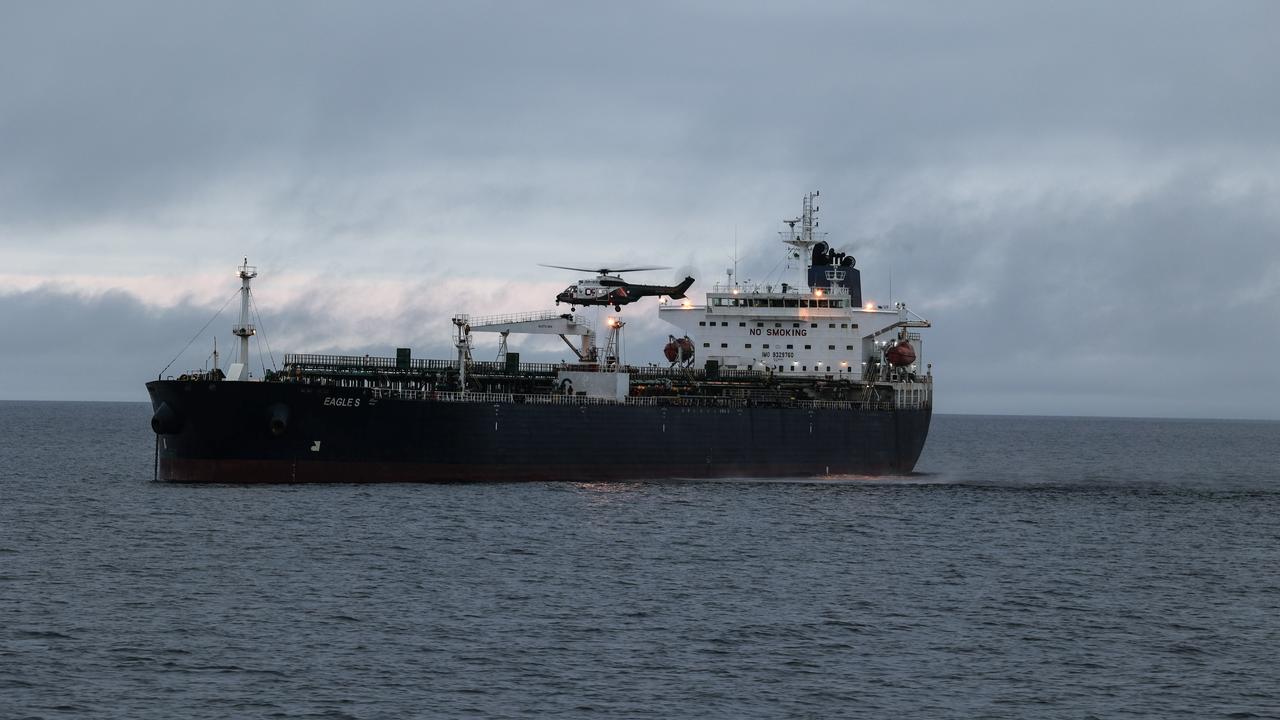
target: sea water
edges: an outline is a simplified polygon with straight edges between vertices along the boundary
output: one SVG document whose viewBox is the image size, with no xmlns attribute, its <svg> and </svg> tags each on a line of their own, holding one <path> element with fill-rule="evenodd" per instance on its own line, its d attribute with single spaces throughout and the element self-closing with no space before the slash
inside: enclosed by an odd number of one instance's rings
<svg viewBox="0 0 1280 720">
<path fill-rule="evenodd" d="M 1239 718 L 1280 717 L 1280 423 L 1258 422 L 937 416 L 917 473 L 907 477 L 452 485 L 196 486 L 153 482 L 153 441 L 146 404 L 0 403 L 0 718 L 205 718 L 592 717 Z"/>
</svg>

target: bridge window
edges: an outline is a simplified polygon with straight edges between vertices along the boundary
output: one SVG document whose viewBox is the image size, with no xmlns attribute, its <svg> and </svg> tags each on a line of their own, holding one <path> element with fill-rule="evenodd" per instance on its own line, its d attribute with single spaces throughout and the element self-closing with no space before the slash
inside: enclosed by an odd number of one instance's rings
<svg viewBox="0 0 1280 720">
<path fill-rule="evenodd" d="M 700 321 L 699 324 L 699 326 L 706 326 L 706 321 Z"/>
<path fill-rule="evenodd" d="M 746 322 L 739 322 L 739 327 L 746 327 Z"/>
<path fill-rule="evenodd" d="M 830 323 L 829 326 L 830 329 L 834 329 L 836 326 L 834 323 Z"/>
<path fill-rule="evenodd" d="M 853 350 L 853 346 L 851 345 L 847 345 L 846 348 L 846 350 Z"/>
<path fill-rule="evenodd" d="M 722 327 L 723 326 L 726 327 L 728 326 L 728 322 L 726 321 L 721 322 Z"/>
<path fill-rule="evenodd" d="M 708 342 L 704 342 L 703 345 L 704 348 L 708 348 L 710 347 L 710 343 Z"/>
<path fill-rule="evenodd" d="M 750 343 L 746 343 L 744 346 L 745 349 L 750 349 L 752 348 L 752 344 Z"/>
<path fill-rule="evenodd" d="M 835 348 L 835 346 L 833 345 L 829 345 L 828 349 L 830 350 L 834 350 Z"/>
<path fill-rule="evenodd" d="M 721 343 L 721 348 L 727 348 L 729 344 L 725 343 Z"/>
</svg>

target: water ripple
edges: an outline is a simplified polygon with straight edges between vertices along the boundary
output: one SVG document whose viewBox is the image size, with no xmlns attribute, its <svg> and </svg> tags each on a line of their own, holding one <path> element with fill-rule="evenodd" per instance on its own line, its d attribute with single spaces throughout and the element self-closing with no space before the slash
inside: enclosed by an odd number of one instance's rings
<svg viewBox="0 0 1280 720">
<path fill-rule="evenodd" d="M 172 718 L 607 717 L 1251 718 L 1278 717 L 1274 646 L 1280 635 L 1280 487 L 1274 474 L 1280 424 L 939 417 L 919 473 L 908 477 L 415 486 L 213 487 L 153 483 L 145 405 L 0 403 L 0 428 L 17 457 L 1 467 L 0 717 Z"/>
</svg>

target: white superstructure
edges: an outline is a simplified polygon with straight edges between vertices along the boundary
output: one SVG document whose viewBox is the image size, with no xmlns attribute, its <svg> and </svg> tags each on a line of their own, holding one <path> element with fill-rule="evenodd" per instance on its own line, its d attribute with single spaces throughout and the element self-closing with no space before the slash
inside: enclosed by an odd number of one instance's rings
<svg viewBox="0 0 1280 720">
<path fill-rule="evenodd" d="M 699 365 L 712 360 L 725 370 L 752 370 L 791 375 L 878 381 L 925 374 L 920 335 L 909 330 L 929 326 L 928 322 L 910 312 L 902 302 L 887 307 L 862 302 L 860 277 L 852 258 L 832 250 L 814 234 L 817 192 L 806 196 L 802 217 L 791 221 L 782 241 L 794 249 L 789 251 L 788 260 L 802 259 L 800 283 L 747 286 L 731 283 L 714 285 L 701 306 L 688 301 L 666 301 L 659 307 L 660 318 L 682 329 L 693 342 Z M 909 343 L 915 360 L 907 365 L 895 366 L 884 357 L 889 350 L 903 342 Z"/>
</svg>

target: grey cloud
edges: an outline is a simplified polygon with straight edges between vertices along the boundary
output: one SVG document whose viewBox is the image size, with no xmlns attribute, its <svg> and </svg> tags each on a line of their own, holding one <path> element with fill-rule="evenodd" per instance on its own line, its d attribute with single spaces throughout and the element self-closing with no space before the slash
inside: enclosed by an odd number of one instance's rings
<svg viewBox="0 0 1280 720">
<path fill-rule="evenodd" d="M 969 411 L 1275 415 L 1262 398 L 1278 388 L 1255 368 L 1277 352 L 1273 312 L 1280 275 L 1277 213 L 1280 92 L 1277 4 L 1035 3 L 544 3 L 216 4 L 128 3 L 14 5 L 0 25 L 0 253 L 11 272 L 56 272 L 62 263 L 139 265 L 171 272 L 206 268 L 246 254 L 276 274 L 306 270 L 324 278 L 312 297 L 272 309 L 266 320 L 294 350 L 383 350 L 333 330 L 341 313 L 324 291 L 351 276 L 419 283 L 421 301 L 387 309 L 376 343 L 407 342 L 447 356 L 436 325 L 457 308 L 482 313 L 509 281 L 556 281 L 533 264 L 629 261 L 696 267 L 700 288 L 722 278 L 737 227 L 741 277 L 776 278 L 776 220 L 796 213 L 801 192 L 823 189 L 823 228 L 857 255 L 870 294 L 907 300 L 938 323 L 926 345 L 942 379 L 940 409 Z M 0 394 L 132 392 L 132 374 L 168 355 L 154 337 L 186 338 L 206 313 L 188 304 L 158 312 L 123 294 L 94 297 L 0 291 L 10 329 L 32 339 L 3 354 L 30 379 Z M 59 384 L 53 377 L 91 354 L 116 367 L 109 383 Z M 633 349 L 653 356 L 667 330 L 644 310 L 630 311 Z M 441 278 L 468 278 L 478 289 L 464 297 L 439 298 L 431 290 Z M 1255 390 L 1231 402 L 1206 376 Z"/>
<path fill-rule="evenodd" d="M 150 3 L 23 6 L 0 29 L 5 210 L 14 217 L 48 208 L 59 216 L 127 212 L 195 196 L 219 178 L 270 174 L 297 188 L 332 175 L 374 179 L 394 170 L 429 170 L 497 159 L 512 172 L 534 175 L 554 155 L 603 159 L 617 167 L 703 179 L 679 166 L 707 164 L 724 174 L 752 175 L 788 162 L 823 178 L 850 166 L 876 174 L 925 163 L 991 137 L 1031 144 L 1094 135 L 1162 149 L 1200 142 L 1275 142 L 1270 122 L 1279 99 L 1276 74 L 1259 71 L 1280 59 L 1268 33 L 1280 14 L 1273 3 L 1234 3 L 1229 12 L 1198 5 L 1086 3 L 1060 7 L 999 2 L 955 5 L 800 7 L 786 13 L 709 3 L 611 7 L 594 4 L 391 3 L 369 6 L 289 3 L 192 6 Z"/>
<path fill-rule="evenodd" d="M 0 367 L 0 397 L 11 399 L 146 400 L 144 383 L 157 377 L 171 359 L 178 358 L 166 372 L 168 376 L 207 366 L 216 334 L 224 368 L 230 362 L 233 339 L 228 332 L 237 308 L 230 306 L 183 352 L 184 345 L 213 317 L 218 308 L 183 303 L 169 308 L 151 308 L 127 292 L 117 291 L 91 296 L 48 287 L 0 295 L 0 333 L 20 341 L 7 344 Z M 279 364 L 285 352 L 338 352 L 390 354 L 388 346 L 342 346 L 333 344 L 334 315 L 305 299 L 289 306 L 261 308 L 267 346 L 257 341 L 251 346 L 251 362 L 256 372 L 272 363 L 266 359 L 268 346 Z"/>
<path fill-rule="evenodd" d="M 0 294 L 0 331 L 15 341 L 6 343 L 0 362 L 0 396 L 9 399 L 36 399 L 145 400 L 142 384 L 155 377 L 165 363 L 207 319 L 194 307 L 182 305 L 162 311 L 151 311 L 135 298 L 119 290 L 91 298 L 48 288 L 25 292 Z"/>
<path fill-rule="evenodd" d="M 1273 315 L 1280 293 L 1275 283 L 1280 257 L 1273 246 L 1278 224 L 1268 202 L 1259 198 L 1212 199 L 1203 177 L 1182 177 L 1130 206 L 1078 208 L 1066 213 L 1047 207 L 1026 208 L 1015 216 L 995 218 L 989 225 L 960 231 L 944 226 L 905 227 L 894 238 L 905 245 L 917 243 L 925 252 L 915 255 L 908 274 L 897 279 L 900 296 L 925 302 L 975 279 L 984 291 L 972 301 L 926 311 L 937 324 L 927 340 L 927 351 L 943 379 L 940 389 L 951 386 L 966 411 L 1276 417 L 1270 399 L 1280 387 L 1262 368 L 1280 348 Z M 985 267 L 981 250 L 995 236 L 1005 238 L 996 267 Z M 1261 288 L 1249 295 L 1232 292 L 1240 287 Z"/>
<path fill-rule="evenodd" d="M 146 400 L 144 383 L 164 373 L 167 377 L 208 366 L 216 334 L 224 368 L 231 361 L 234 339 L 228 332 L 237 310 L 233 302 L 217 315 L 218 307 L 183 303 L 169 308 L 152 308 L 122 290 L 89 295 L 47 287 L 24 292 L 0 293 L 0 334 L 20 340 L 6 346 L 0 366 L 0 399 Z M 377 327 L 368 327 L 351 342 L 353 324 L 343 322 L 343 309 L 319 293 L 282 304 L 257 294 L 260 334 L 251 344 L 251 364 L 255 374 L 283 363 L 285 353 L 307 353 L 392 356 L 396 347 L 411 346 L 416 357 L 453 359 L 451 314 L 455 311 L 424 290 L 415 300 L 389 308 Z M 520 352 L 526 361 L 559 361 L 569 354 L 558 338 L 511 338 L 511 350 Z M 657 361 L 665 336 L 652 328 L 658 321 L 637 314 L 633 338 L 636 362 Z M 475 359 L 491 361 L 496 354 L 497 335 L 477 333 L 473 339 Z"/>
</svg>

